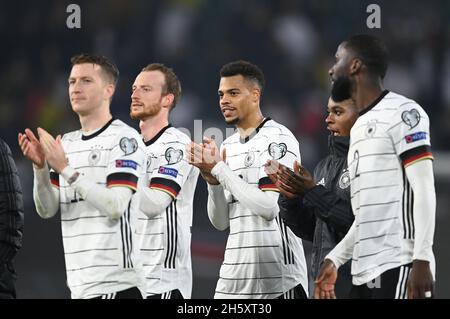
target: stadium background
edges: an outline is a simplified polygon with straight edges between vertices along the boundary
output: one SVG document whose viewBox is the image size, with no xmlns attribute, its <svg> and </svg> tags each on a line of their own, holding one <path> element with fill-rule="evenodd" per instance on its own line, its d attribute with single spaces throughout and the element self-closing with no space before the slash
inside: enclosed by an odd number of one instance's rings
<svg viewBox="0 0 450 319">
<path fill-rule="evenodd" d="M 82 52 L 102 54 L 112 58 L 119 67 L 121 75 L 112 107 L 113 115 L 136 127 L 128 118 L 132 82 L 141 68 L 151 62 L 162 62 L 174 68 L 182 82 L 183 96 L 171 119 L 174 126 L 193 129 L 193 119 L 202 120 L 203 130 L 213 127 L 226 131 L 217 105 L 218 71 L 223 64 L 236 59 L 247 59 L 259 65 L 265 73 L 267 84 L 262 103 L 263 112 L 291 129 L 299 139 L 303 162 L 310 170 L 327 151 L 327 134 L 324 123 L 326 102 L 329 90 L 328 68 L 332 65 L 337 44 L 350 34 L 364 32 L 377 34 L 386 41 L 391 53 L 391 63 L 385 83 L 386 88 L 416 99 L 430 115 L 432 140 L 435 157 L 436 186 L 438 202 L 434 251 L 437 259 L 437 298 L 450 298 L 450 215 L 450 148 L 448 143 L 450 136 L 450 2 L 444 0 L 414 1 L 306 1 L 233 0 L 105 1 L 3 1 L 0 5 L 0 36 L 2 47 L 0 54 L 0 135 L 13 149 L 22 180 L 26 207 L 24 244 L 15 261 L 19 278 L 17 284 L 18 298 L 69 298 L 69 292 L 66 286 L 59 217 L 42 221 L 35 212 L 32 197 L 32 166 L 21 156 L 17 144 L 17 133 L 27 127 L 35 129 L 38 125 L 56 134 L 79 128 L 78 120 L 71 110 L 67 92 L 67 79 L 72 55 Z M 193 298 L 212 298 L 227 234 L 216 230 L 209 223 L 206 212 L 206 187 L 201 179 L 198 184 L 195 203 L 192 246 L 194 278 Z M 381 30 L 369 30 L 366 25 L 367 5 L 377 3 L 381 8 Z M 66 8 L 71 2 L 81 6 L 81 29 L 68 29 Z M 311 246 L 305 242 L 306 252 Z"/>
</svg>

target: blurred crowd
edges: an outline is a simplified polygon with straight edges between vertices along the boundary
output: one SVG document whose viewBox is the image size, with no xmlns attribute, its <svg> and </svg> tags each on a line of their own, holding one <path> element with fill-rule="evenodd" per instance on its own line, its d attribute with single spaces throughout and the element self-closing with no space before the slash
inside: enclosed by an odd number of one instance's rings
<svg viewBox="0 0 450 319">
<path fill-rule="evenodd" d="M 263 111 L 295 131 L 301 143 L 305 164 L 313 165 L 325 151 L 326 133 L 324 126 L 325 107 L 329 91 L 328 69 L 332 64 L 337 44 L 351 34 L 362 32 L 376 33 L 387 42 L 391 55 L 391 63 L 385 83 L 387 88 L 414 98 L 426 109 L 431 118 L 433 146 L 445 150 L 450 131 L 446 124 L 450 118 L 450 90 L 444 89 L 450 85 L 450 52 L 446 43 L 450 33 L 450 3 L 446 1 L 377 1 L 381 9 L 381 29 L 367 29 L 367 7 L 372 1 L 246 0 L 209 1 L 205 0 L 132 1 L 110 0 L 106 1 L 77 1 L 81 9 L 81 29 L 69 29 L 66 25 L 68 1 L 38 1 L 2 2 L 0 13 L 0 29 L 3 48 L 0 61 L 0 133 L 8 141 L 14 144 L 17 132 L 27 126 L 31 127 L 42 126 L 54 133 L 60 133 L 77 127 L 76 117 L 71 111 L 67 95 L 67 80 L 71 56 L 81 52 L 102 54 L 112 58 L 119 66 L 121 77 L 113 105 L 114 115 L 127 120 L 132 80 L 141 68 L 151 62 L 162 62 L 174 68 L 182 81 L 183 93 L 180 105 L 173 114 L 172 122 L 175 126 L 192 128 L 194 119 L 202 119 L 204 129 L 210 126 L 223 127 L 217 99 L 218 71 L 224 63 L 237 59 L 247 59 L 259 65 L 265 73 L 267 84 L 263 100 Z"/>
<path fill-rule="evenodd" d="M 17 143 L 17 134 L 26 127 L 35 128 L 40 126 L 55 134 L 77 129 L 79 125 L 68 99 L 67 81 L 71 56 L 82 52 L 100 54 L 110 57 L 118 66 L 121 73 L 117 90 L 112 105 L 113 115 L 132 125 L 137 125 L 128 118 L 132 82 L 142 67 L 153 62 L 161 62 L 173 68 L 181 80 L 183 91 L 181 101 L 172 114 L 173 126 L 193 129 L 194 119 L 201 119 L 203 128 L 216 127 L 226 131 L 219 109 L 217 92 L 220 66 L 233 60 L 244 59 L 259 65 L 265 73 L 266 85 L 262 101 L 263 113 L 290 128 L 300 141 L 302 160 L 306 167 L 312 168 L 327 151 L 327 133 L 324 122 L 330 86 L 328 70 L 333 63 L 337 45 L 348 36 L 357 33 L 373 33 L 385 40 L 390 51 L 391 61 L 385 83 L 386 88 L 412 98 L 419 102 L 430 115 L 433 149 L 449 151 L 450 127 L 450 61 L 450 2 L 445 0 L 413 1 L 295 0 L 145 0 L 133 1 L 111 0 L 89 1 L 44 0 L 40 1 L 1 1 L 0 6 L 0 31 L 2 43 L 0 54 L 0 136 L 9 144 L 19 161 L 19 170 L 22 164 Z M 69 29 L 66 25 L 67 7 L 72 2 L 81 7 L 81 29 Z M 377 3 L 381 9 L 381 29 L 367 29 L 367 5 Z M 31 190 L 32 176 L 24 177 L 25 189 Z M 29 195 L 26 201 L 31 208 L 32 199 Z"/>
</svg>

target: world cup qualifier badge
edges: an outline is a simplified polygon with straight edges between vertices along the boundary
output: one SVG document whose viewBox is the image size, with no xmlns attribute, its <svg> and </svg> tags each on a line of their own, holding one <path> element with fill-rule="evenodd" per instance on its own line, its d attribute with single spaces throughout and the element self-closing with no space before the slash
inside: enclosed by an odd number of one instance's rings
<svg viewBox="0 0 450 319">
<path fill-rule="evenodd" d="M 166 151 L 165 154 L 165 158 L 168 164 L 171 165 L 175 164 L 181 161 L 183 157 L 183 151 L 178 149 L 174 149 L 173 147 L 169 147 Z"/>
<path fill-rule="evenodd" d="M 403 122 L 412 129 L 412 128 L 416 127 L 419 123 L 421 118 L 420 114 L 416 109 L 412 109 L 408 111 L 404 111 L 401 116 Z"/>
<path fill-rule="evenodd" d="M 269 155 L 275 160 L 281 159 L 282 158 L 286 155 L 287 151 L 287 147 L 285 143 L 279 143 L 271 142 L 268 148 Z"/>
<path fill-rule="evenodd" d="M 135 138 L 133 138 L 123 137 L 120 141 L 120 143 L 119 144 L 121 149 L 124 153 L 124 155 L 130 155 L 137 151 L 138 147 L 138 144 Z"/>
</svg>

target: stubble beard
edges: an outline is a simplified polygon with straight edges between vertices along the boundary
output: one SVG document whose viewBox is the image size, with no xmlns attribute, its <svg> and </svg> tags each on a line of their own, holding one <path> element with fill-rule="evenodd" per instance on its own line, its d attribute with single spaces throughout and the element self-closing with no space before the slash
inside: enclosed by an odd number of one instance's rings
<svg viewBox="0 0 450 319">
<path fill-rule="evenodd" d="M 229 125 L 236 125 L 238 124 L 240 120 L 239 121 L 239 117 L 237 117 L 230 120 L 227 120 L 225 119 L 226 124 Z"/>
<path fill-rule="evenodd" d="M 154 104 L 150 107 L 144 105 L 143 110 L 143 111 L 134 112 L 130 111 L 130 115 L 131 119 L 136 120 L 144 120 L 150 117 L 152 117 L 158 114 L 162 108 L 159 104 Z"/>
</svg>

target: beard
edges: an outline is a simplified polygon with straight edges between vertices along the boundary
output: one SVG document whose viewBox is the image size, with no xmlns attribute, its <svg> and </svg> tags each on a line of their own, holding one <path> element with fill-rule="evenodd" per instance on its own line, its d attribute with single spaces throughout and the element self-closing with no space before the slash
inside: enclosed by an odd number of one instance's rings
<svg viewBox="0 0 450 319">
<path fill-rule="evenodd" d="M 131 119 L 136 120 L 144 120 L 150 117 L 152 117 L 158 114 L 162 108 L 160 104 L 155 104 L 151 105 L 143 105 L 142 110 L 136 111 L 130 111 L 130 115 Z"/>
<path fill-rule="evenodd" d="M 143 115 L 145 113 L 141 112 L 136 112 L 130 111 L 129 115 L 132 120 L 141 120 L 145 118 Z"/>
<path fill-rule="evenodd" d="M 341 102 L 343 101 L 351 98 L 352 88 L 353 84 L 349 76 L 339 76 L 333 83 L 331 90 L 331 97 L 333 101 L 337 102 Z"/>
</svg>

